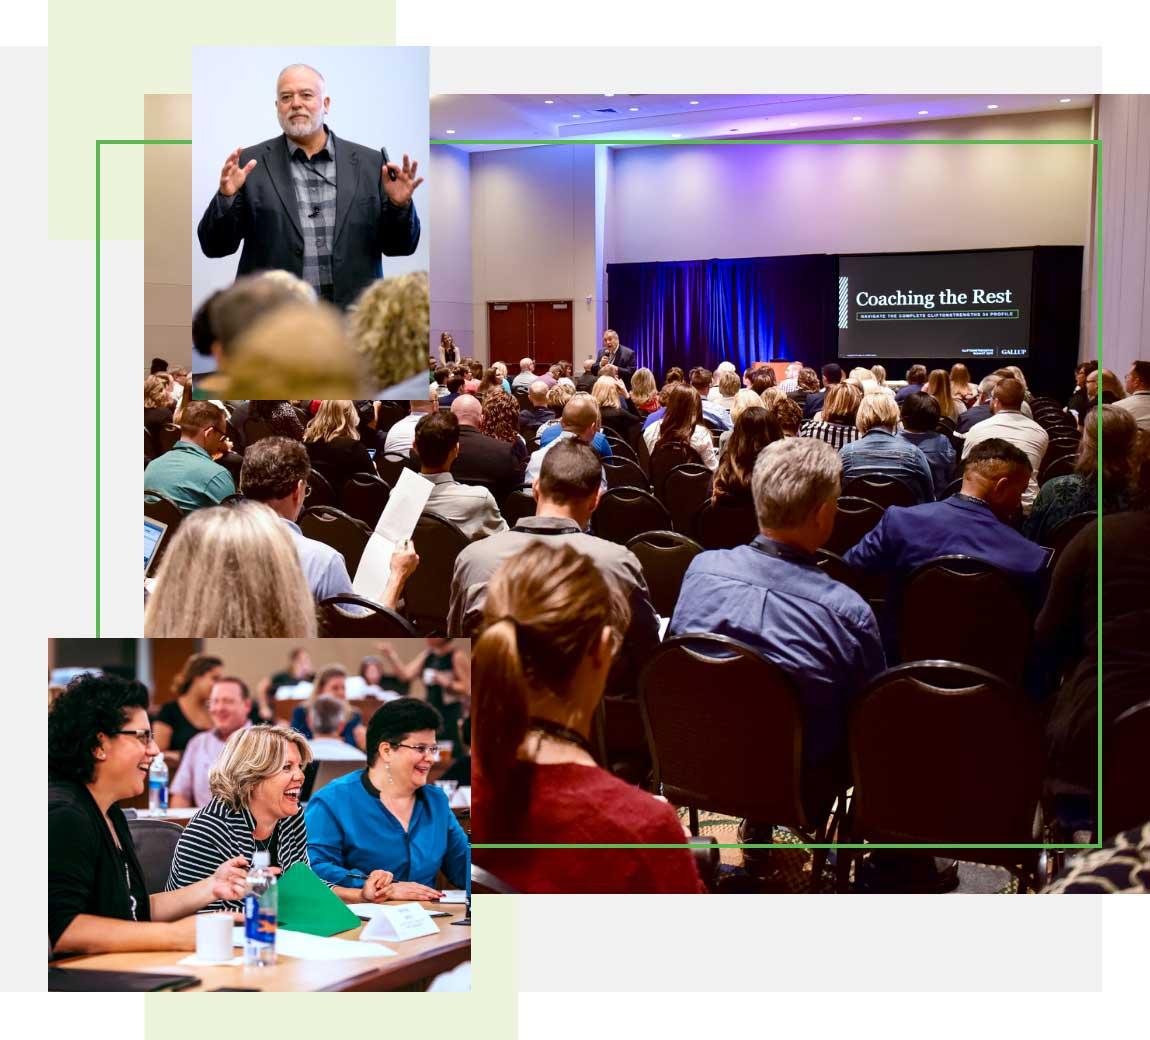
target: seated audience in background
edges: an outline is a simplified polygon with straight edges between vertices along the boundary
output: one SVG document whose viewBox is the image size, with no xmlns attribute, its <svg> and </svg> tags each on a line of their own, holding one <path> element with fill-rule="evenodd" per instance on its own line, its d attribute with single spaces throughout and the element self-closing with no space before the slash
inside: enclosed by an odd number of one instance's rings
<svg viewBox="0 0 1150 1040">
<path fill-rule="evenodd" d="M 496 368 L 490 366 L 484 373 L 475 392 L 481 401 L 485 402 L 488 395 L 494 391 L 506 392 L 510 397 L 510 391 L 503 391 L 503 381 Z M 518 405 L 515 410 L 518 411 Z"/>
<path fill-rule="evenodd" d="M 823 366 L 821 370 L 823 389 L 809 393 L 803 405 L 805 419 L 812 419 L 823 407 L 827 391 L 831 386 L 839 384 L 843 381 L 843 372 L 841 366 L 832 362 Z"/>
<path fill-rule="evenodd" d="M 237 859 L 251 863 L 257 850 L 268 850 L 272 866 L 285 873 L 297 863 L 308 864 L 308 834 L 298 795 L 304 781 L 304 768 L 312 759 L 305 737 L 287 727 L 262 725 L 239 730 L 230 737 L 210 777 L 211 800 L 188 821 L 176 845 L 165 891 L 191 885 L 211 875 L 220 865 Z M 349 903 L 383 901 L 392 876 L 379 870 L 348 885 L 329 885 L 336 896 Z M 242 898 L 223 897 L 211 901 L 204 910 L 243 912 Z"/>
<path fill-rule="evenodd" d="M 803 802 L 821 813 L 835 781 L 845 776 L 847 719 L 850 706 L 869 681 L 886 667 L 878 628 L 872 609 L 849 587 L 832 579 L 816 565 L 815 552 L 827 541 L 833 528 L 840 488 L 841 459 L 833 448 L 817 440 L 799 438 L 776 441 L 764 448 L 754 466 L 752 489 L 760 533 L 750 544 L 729 550 L 706 551 L 696 556 L 687 569 L 668 634 L 711 633 L 733 637 L 760 651 L 795 681 L 803 723 Z"/>
<path fill-rule="evenodd" d="M 307 426 L 303 440 L 312 467 L 325 476 L 337 495 L 350 476 L 356 473 L 376 474 L 375 466 L 360 438 L 358 415 L 353 401 L 326 400 L 322 401 L 315 416 Z"/>
<path fill-rule="evenodd" d="M 977 424 L 989 418 L 993 414 L 992 405 L 995 388 L 1003 377 L 996 374 L 991 374 L 982 379 L 978 388 L 979 392 L 976 404 L 972 405 L 957 419 L 957 432 L 964 435 L 968 432 Z"/>
<path fill-rule="evenodd" d="M 457 419 L 459 426 L 459 452 L 452 466 L 451 473 L 460 482 L 476 481 L 492 489 L 493 496 L 499 502 L 522 483 L 524 467 L 521 453 L 516 452 L 515 445 L 486 435 L 480 429 L 483 412 L 481 403 L 472 395 L 464 395 L 452 403 L 451 414 Z"/>
<path fill-rule="evenodd" d="M 1139 360 L 1133 362 L 1125 380 L 1125 388 L 1127 396 L 1115 402 L 1115 406 L 1127 411 L 1135 420 L 1140 430 L 1150 431 L 1150 361 Z"/>
<path fill-rule="evenodd" d="M 787 397 L 770 402 L 763 401 L 772 417 L 778 424 L 785 437 L 798 437 L 803 421 L 803 410 L 796 401 Z"/>
<path fill-rule="evenodd" d="M 500 387 L 495 387 L 482 401 L 482 412 L 479 430 L 486 436 L 511 445 L 512 453 L 520 468 L 525 468 L 528 457 L 526 445 L 519 432 L 519 418 L 520 410 L 515 398 Z"/>
<path fill-rule="evenodd" d="M 1037 478 L 1049 441 L 1049 436 L 1039 424 L 1021 413 L 1024 389 L 1020 382 L 1012 378 L 1004 378 L 995 386 L 991 417 L 982 421 L 965 435 L 962 456 L 964 463 L 976 446 L 990 439 L 1002 439 L 1023 451 L 1028 457 L 1031 468 L 1030 480 L 1022 498 L 1022 511 L 1028 515 L 1038 492 Z"/>
<path fill-rule="evenodd" d="M 806 420 L 800 428 L 799 437 L 822 440 L 834 448 L 839 448 L 861 436 L 856 424 L 857 412 L 862 399 L 860 391 L 848 382 L 842 381 L 832 384 L 827 390 L 819 417 Z"/>
<path fill-rule="evenodd" d="M 647 368 L 639 368 L 633 375 L 630 388 L 631 402 L 642 417 L 648 415 L 659 407 L 657 388 L 652 371 Z"/>
<path fill-rule="evenodd" d="M 470 887 L 470 848 L 468 838 L 453 814 L 446 794 L 427 779 L 438 757 L 436 734 L 441 722 L 439 713 L 425 702 L 403 697 L 380 707 L 371 718 L 366 737 L 366 768 L 328 782 L 308 803 L 306 813 L 309 835 L 308 853 L 315 873 L 330 884 L 354 887 L 378 870 L 392 876 L 386 898 L 396 900 L 438 900 L 444 893 L 435 886 L 439 872 L 458 890 Z"/>
<path fill-rule="evenodd" d="M 733 369 L 719 373 L 717 386 L 718 394 L 713 400 L 718 407 L 730 412 L 737 394 L 743 388 L 738 373 Z"/>
<path fill-rule="evenodd" d="M 376 397 L 379 390 L 388 389 L 390 394 L 401 400 L 418 398 L 426 391 L 426 377 L 424 363 L 430 337 L 430 300 L 428 271 L 417 271 L 376 281 L 363 290 L 349 313 L 349 330 L 352 347 L 366 369 L 368 396 Z M 364 396 L 360 393 L 327 392 L 313 394 L 322 399 Z"/>
<path fill-rule="evenodd" d="M 207 706 L 213 727 L 192 737 L 183 753 L 170 790 L 170 804 L 174 809 L 205 806 L 210 801 L 209 774 L 231 735 L 238 730 L 250 725 L 251 697 L 247 685 L 239 678 L 226 676 L 215 680 Z"/>
<path fill-rule="evenodd" d="M 433 388 L 425 398 L 414 399 L 409 402 L 410 410 L 409 414 L 398 420 L 387 432 L 384 447 L 385 453 L 394 453 L 409 457 L 414 441 L 415 427 L 423 416 L 435 411 L 440 406 L 438 397 Z"/>
<path fill-rule="evenodd" d="M 448 379 L 451 375 L 453 370 L 451 367 L 439 367 L 434 370 L 433 377 L 432 390 L 440 400 L 447 395 L 448 391 L 446 385 Z"/>
<path fill-rule="evenodd" d="M 248 864 L 235 856 L 220 857 L 190 885 L 151 895 L 121 805 L 144 794 L 150 765 L 161 752 L 153 740 L 147 714 L 148 692 L 141 684 L 112 676 L 85 674 L 72 681 L 51 706 L 48 719 L 48 935 L 51 953 L 89 954 L 167 950 L 195 950 L 196 939 L 195 913 L 219 900 L 242 899 Z"/>
<path fill-rule="evenodd" d="M 585 442 L 564 438 L 545 455 L 533 487 L 537 507 L 535 516 L 522 518 L 512 530 L 466 547 L 457 559 L 453 575 L 448 630 L 453 635 L 469 638 L 477 628 L 491 577 L 503 560 L 521 554 L 538 540 L 553 545 L 571 544 L 611 581 L 618 583 L 630 605 L 631 623 L 611 692 L 635 692 L 638 674 L 659 643 L 659 624 L 638 559 L 627 548 L 585 533 L 599 501 L 603 466 Z"/>
<path fill-rule="evenodd" d="M 448 376 L 446 384 L 447 394 L 441 398 L 441 403 L 444 408 L 449 408 L 465 391 L 465 386 L 466 380 L 462 370 L 455 370 Z"/>
<path fill-rule="evenodd" d="M 315 761 L 365 761 L 364 751 L 345 741 L 342 735 L 349 719 L 348 707 L 345 701 L 333 696 L 326 694 L 315 698 L 307 712 L 308 725 L 312 733 L 309 743 Z"/>
<path fill-rule="evenodd" d="M 304 535 L 297 522 L 305 504 L 310 468 L 309 455 L 302 444 L 281 437 L 267 437 L 252 445 L 245 454 L 241 474 L 241 490 L 248 500 L 265 505 L 273 511 L 287 529 L 295 546 L 306 584 L 316 604 L 331 597 L 355 594 L 343 555 L 332 546 Z M 406 580 L 418 565 L 419 559 L 410 545 L 398 546 L 391 558 L 388 582 L 375 600 L 381 605 L 396 610 Z"/>
<path fill-rule="evenodd" d="M 158 441 L 165 426 L 172 423 L 176 401 L 172 388 L 174 384 L 172 377 L 166 373 L 149 375 L 144 381 L 144 425 L 155 440 L 155 451 L 159 450 Z"/>
<path fill-rule="evenodd" d="M 534 368 L 534 361 L 530 358 L 522 358 L 519 364 L 520 368 L 519 372 L 512 382 L 512 388 L 521 387 L 528 388 L 536 379 Z"/>
<path fill-rule="evenodd" d="M 555 412 L 547 406 L 548 394 L 549 387 L 542 380 L 536 380 L 529 387 L 527 403 L 521 408 L 519 419 L 520 427 L 525 435 L 529 435 L 545 423 L 557 418 Z"/>
<path fill-rule="evenodd" d="M 314 735 L 309 723 L 310 709 L 320 697 L 330 697 L 346 703 L 346 685 L 347 671 L 342 665 L 332 664 L 320 670 L 316 678 L 308 701 L 294 709 L 290 721 L 291 728 L 310 740 Z M 362 719 L 358 712 L 350 712 L 343 726 L 341 733 L 342 739 L 352 747 L 363 748 L 363 730 Z"/>
<path fill-rule="evenodd" d="M 291 401 L 287 400 L 249 400 L 247 404 L 246 418 L 270 425 L 272 435 L 283 437 L 302 442 L 305 438 L 305 427 Z"/>
<path fill-rule="evenodd" d="M 930 468 L 935 497 L 941 497 L 954 478 L 955 460 L 955 451 L 949 439 L 937 429 L 940 412 L 938 403 L 931 395 L 920 391 L 904 397 L 901 407 L 902 429 L 897 436 L 918 448 L 926 458 Z"/>
<path fill-rule="evenodd" d="M 457 741 L 460 721 L 470 712 L 471 682 L 469 650 L 454 644 L 452 638 L 426 637 L 426 647 L 409 662 L 403 662 L 390 644 L 381 644 L 380 649 L 397 678 L 406 685 L 418 679 L 422 682 L 426 701 L 438 711 L 441 718 L 439 736 L 442 741 Z"/>
<path fill-rule="evenodd" d="M 512 394 L 512 386 L 508 378 L 508 369 L 506 364 L 501 361 L 495 361 L 492 366 L 497 372 L 501 381 L 501 386 L 505 393 Z"/>
<path fill-rule="evenodd" d="M 703 367 L 694 367 L 689 374 L 689 382 L 699 396 L 701 421 L 708 428 L 720 431 L 730 430 L 732 425 L 729 414 L 729 410 L 722 408 L 718 403 L 708 400 L 708 395 L 711 388 L 712 375 L 711 370 Z"/>
<path fill-rule="evenodd" d="M 1106 404 L 1112 404 L 1124 399 L 1125 393 L 1116 375 L 1112 371 L 1104 369 L 1096 369 L 1087 374 L 1086 387 L 1088 402 L 1088 408 L 1095 408 L 1099 403 Z"/>
<path fill-rule="evenodd" d="M 954 396 L 947 371 L 943 369 L 934 369 L 929 375 L 926 392 L 936 400 L 940 408 L 940 415 L 944 418 L 950 419 L 957 427 L 957 420 L 966 410 L 966 405 L 960 400 Z M 903 400 L 910 395 L 903 395 Z"/>
<path fill-rule="evenodd" d="M 636 445 L 641 432 L 643 421 L 637 413 L 624 405 L 627 392 L 620 379 L 606 375 L 600 375 L 592 389 L 592 397 L 599 406 L 602 425 L 614 431 L 628 444 Z"/>
<path fill-rule="evenodd" d="M 763 398 L 748 388 L 741 388 L 735 396 L 730 413 L 733 425 L 737 425 L 740 417 L 747 409 L 766 406 Z M 720 434 L 718 448 L 718 453 L 720 457 L 724 454 L 728 447 L 733 430 L 729 430 Z"/>
<path fill-rule="evenodd" d="M 1042 485 L 1030 514 L 1023 525 L 1022 531 L 1031 540 L 1046 545 L 1059 524 L 1077 514 L 1097 512 L 1099 504 L 1099 488 L 1101 484 L 1101 507 L 1103 514 L 1128 509 L 1130 488 L 1138 431 L 1134 418 L 1116 405 L 1104 405 L 1099 409 L 1093 409 L 1087 414 L 1074 472 L 1065 476 L 1051 478 Z M 1099 467 L 1099 442 L 1102 449 L 1101 469 Z"/>
<path fill-rule="evenodd" d="M 810 397 L 818 393 L 820 384 L 818 372 L 814 368 L 804 367 L 800 371 L 796 379 L 796 389 L 786 395 L 802 410 Z"/>
<path fill-rule="evenodd" d="M 893 398 L 895 393 L 889 388 L 879 383 L 872 370 L 860 366 L 851 370 L 849 380 L 864 396 L 877 395 Z"/>
<path fill-rule="evenodd" d="M 590 356 L 583 360 L 581 373 L 575 380 L 575 387 L 578 392 L 590 393 L 598 377 L 593 370 L 595 366 L 595 358 Z"/>
<path fill-rule="evenodd" d="M 192 401 L 183 409 L 180 421 L 181 437 L 175 446 L 149 463 L 144 472 L 144 488 L 160 494 L 171 501 L 184 513 L 214 505 L 235 493 L 235 484 L 229 472 L 212 460 L 213 454 L 224 452 L 227 447 L 226 425 L 227 417 L 223 409 L 207 401 Z"/>
<path fill-rule="evenodd" d="M 503 531 L 507 528 L 492 493 L 485 487 L 457 482 L 450 471 L 460 453 L 460 424 L 453 412 L 440 410 L 423 417 L 415 430 L 415 450 L 420 460 L 420 474 L 434 486 L 424 508 L 424 512 L 433 512 L 456 524 L 470 541 Z"/>
<path fill-rule="evenodd" d="M 542 422 L 538 428 L 538 436 L 542 437 L 543 433 L 553 427 L 558 427 L 563 409 L 568 401 L 575 395 L 574 389 L 565 382 L 561 382 L 547 390 L 546 403 L 547 407 L 557 417 L 551 420 Z"/>
<path fill-rule="evenodd" d="M 717 469 L 718 461 L 710 431 L 703 423 L 701 398 L 693 386 L 676 384 L 668 390 L 666 409 L 662 417 L 649 425 L 642 433 L 649 452 L 653 455 L 660 446 L 677 443 L 688 446 L 696 452 L 702 464 L 713 472 Z"/>
<path fill-rule="evenodd" d="M 410 684 L 398 675 L 393 665 L 377 656 L 365 656 L 360 663 L 359 676 L 365 681 L 364 694 L 390 699 L 398 695 L 407 696 Z M 394 657 L 394 651 L 389 644 L 383 644 L 380 651 L 391 650 Z"/>
<path fill-rule="evenodd" d="M 738 369 L 732 362 L 722 361 L 716 366 L 712 376 L 712 384 L 708 392 L 704 395 L 709 402 L 717 404 L 723 395 L 720 387 L 720 383 L 724 374 L 731 373 L 738 377 Z M 742 387 L 741 380 L 738 385 Z"/>
<path fill-rule="evenodd" d="M 188 658 L 180 672 L 173 681 L 172 691 L 176 694 L 176 698 L 163 704 L 154 715 L 153 724 L 155 740 L 161 750 L 183 752 L 193 738 L 212 727 L 213 721 L 208 705 L 214 685 L 221 678 L 223 662 L 217 657 L 209 655 L 193 655 Z"/>
<path fill-rule="evenodd" d="M 520 546 L 492 575 L 483 612 L 483 630 L 473 650 L 479 724 L 474 749 L 476 776 L 472 837 L 478 842 L 674 844 L 686 841 L 674 808 L 627 784 L 597 765 L 590 744 L 592 722 L 603 696 L 612 661 L 630 626 L 626 595 L 573 545 L 548 541 Z M 702 886 L 688 849 L 602 849 L 593 857 L 577 850 L 550 850 L 546 858 L 525 850 L 485 850 L 479 863 L 520 892 L 697 892 Z"/>
<path fill-rule="evenodd" d="M 899 408 L 891 396 L 883 394 L 869 394 L 864 396 L 857 413 L 856 425 L 861 435 L 859 439 L 843 445 L 840 451 L 842 462 L 842 481 L 844 485 L 856 477 L 875 475 L 896 478 L 911 489 L 919 503 L 932 502 L 936 496 L 930 465 L 925 455 L 918 447 L 895 435 L 899 422 Z"/>
<path fill-rule="evenodd" d="M 909 367 L 906 373 L 906 385 L 896 393 L 896 400 L 899 404 L 905 397 L 914 392 L 925 391 L 928 378 L 926 367 L 918 363 Z"/>
<path fill-rule="evenodd" d="M 712 486 L 712 500 L 716 505 L 752 507 L 752 476 L 757 457 L 767 445 L 783 438 L 783 433 L 765 406 L 744 408 L 737 417 L 727 445 L 720 458 Z"/>
<path fill-rule="evenodd" d="M 256 502 L 242 502 L 237 505 L 197 510 L 182 521 L 162 561 L 144 615 L 144 635 L 150 637 L 302 638 L 316 635 L 315 608 L 292 536 L 271 508 Z"/>
<path fill-rule="evenodd" d="M 886 371 L 885 367 L 879 364 L 872 365 L 870 370 L 875 380 L 879 386 L 885 389 L 889 389 L 886 385 Z"/>
<path fill-rule="evenodd" d="M 972 406 L 978 398 L 978 388 L 971 383 L 969 371 L 966 365 L 959 362 L 952 365 L 949 375 L 951 393 L 954 399 L 963 405 L 964 410 Z"/>
<path fill-rule="evenodd" d="M 778 383 L 778 387 L 784 395 L 788 395 L 799 390 L 798 377 L 804 366 L 799 362 L 792 362 L 787 365 L 785 371 L 784 378 Z"/>
<path fill-rule="evenodd" d="M 773 370 L 769 367 L 762 363 L 756 363 L 744 373 L 744 383 L 756 393 L 761 395 L 764 391 L 775 386 L 776 382 Z"/>
<path fill-rule="evenodd" d="M 1089 405 L 1089 396 L 1086 389 L 1087 376 L 1098 368 L 1098 363 L 1095 359 L 1079 363 L 1075 371 L 1076 387 L 1068 401 L 1067 408 L 1075 413 L 1080 423 L 1084 418 Z"/>
<path fill-rule="evenodd" d="M 606 440 L 600 432 L 600 415 L 598 405 L 590 395 L 575 395 L 564 405 L 559 431 L 545 441 L 542 434 L 540 438 L 541 447 L 531 455 L 524 477 L 525 483 L 533 483 L 539 478 L 544 459 L 555 446 L 564 440 L 575 439 L 591 445 L 597 456 L 602 456 L 597 443 L 599 439 Z M 601 490 L 606 491 L 607 484 L 600 465 Z M 609 446 L 606 454 L 611 455 Z"/>
</svg>

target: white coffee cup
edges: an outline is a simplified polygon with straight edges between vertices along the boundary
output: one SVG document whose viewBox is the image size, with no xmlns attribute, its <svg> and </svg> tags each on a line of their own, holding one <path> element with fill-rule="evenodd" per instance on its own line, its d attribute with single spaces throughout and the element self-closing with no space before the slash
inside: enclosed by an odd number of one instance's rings
<svg viewBox="0 0 1150 1040">
<path fill-rule="evenodd" d="M 196 916 L 196 958 L 203 963 L 225 963 L 233 959 L 233 915 L 229 913 L 209 913 Z"/>
</svg>

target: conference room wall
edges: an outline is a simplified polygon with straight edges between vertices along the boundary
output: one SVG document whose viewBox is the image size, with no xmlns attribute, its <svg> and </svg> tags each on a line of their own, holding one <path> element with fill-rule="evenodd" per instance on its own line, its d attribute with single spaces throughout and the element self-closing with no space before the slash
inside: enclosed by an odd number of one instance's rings
<svg viewBox="0 0 1150 1040">
<path fill-rule="evenodd" d="M 152 357 L 165 358 L 171 366 L 191 367 L 192 272 L 186 237 L 187 204 L 191 191 L 191 154 L 187 145 L 157 145 L 144 147 L 144 352 L 142 361 L 146 375 Z M 144 138 L 186 140 L 192 133 L 192 99 L 190 94 L 144 95 Z"/>
<path fill-rule="evenodd" d="M 448 146 L 432 146 L 428 182 L 432 208 L 437 215 L 436 234 L 430 241 L 431 348 L 434 356 L 442 332 L 447 331 L 452 334 L 461 357 L 474 355 L 474 335 L 471 239 L 471 197 L 469 157 L 464 150 Z"/>
<path fill-rule="evenodd" d="M 825 253 L 937 250 L 1040 245 L 1081 245 L 1086 243 L 1091 215 L 1092 148 L 1087 145 L 778 145 L 666 145 L 612 151 L 612 189 L 607 208 L 607 259 L 609 263 Z M 1091 136 L 1089 109 L 875 126 L 857 130 L 796 134 L 795 139 L 876 137 L 911 141 L 924 138 L 1087 139 Z"/>
</svg>

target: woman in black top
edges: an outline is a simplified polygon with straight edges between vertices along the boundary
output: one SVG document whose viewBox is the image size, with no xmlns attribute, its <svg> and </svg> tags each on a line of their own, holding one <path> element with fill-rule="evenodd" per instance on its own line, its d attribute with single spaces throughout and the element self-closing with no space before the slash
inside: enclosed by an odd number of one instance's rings
<svg viewBox="0 0 1150 1040">
<path fill-rule="evenodd" d="M 599 405 L 602 425 L 614 431 L 627 443 L 633 447 L 637 447 L 644 420 L 635 412 L 626 407 L 620 393 L 621 382 L 608 376 L 600 376 L 592 388 L 592 396 Z"/>
<path fill-rule="evenodd" d="M 193 655 L 187 662 L 176 686 L 178 696 L 176 700 L 165 703 L 155 715 L 154 725 L 156 741 L 161 750 L 183 751 L 190 740 L 200 732 L 213 726 L 207 707 L 212 688 L 222 673 L 222 661 L 216 657 L 204 655 Z"/>
<path fill-rule="evenodd" d="M 145 427 L 157 441 L 165 425 L 173 422 L 175 399 L 172 390 L 172 378 L 165 374 L 155 374 L 146 378 L 144 385 L 144 411 Z"/>
<path fill-rule="evenodd" d="M 263 400 L 251 400 L 248 404 L 248 419 L 256 420 L 270 425 L 273 435 L 286 437 L 300 442 L 304 435 L 304 426 L 291 401 Z"/>
<path fill-rule="evenodd" d="M 375 473 L 375 467 L 362 442 L 358 431 L 359 418 L 352 401 L 329 400 L 321 403 L 315 416 L 309 424 L 303 438 L 312 466 L 324 474 L 337 494 L 351 475 L 357 473 Z"/>
<path fill-rule="evenodd" d="M 85 675 L 73 681 L 55 701 L 49 715 L 49 937 L 53 953 L 94 953 L 195 949 L 194 913 L 216 900 L 242 898 L 248 863 L 241 856 L 228 859 L 194 885 L 150 895 L 125 816 L 116 802 L 140 796 L 146 787 L 149 766 L 160 752 L 152 736 L 147 715 L 148 694 L 143 685 L 109 676 Z"/>
</svg>

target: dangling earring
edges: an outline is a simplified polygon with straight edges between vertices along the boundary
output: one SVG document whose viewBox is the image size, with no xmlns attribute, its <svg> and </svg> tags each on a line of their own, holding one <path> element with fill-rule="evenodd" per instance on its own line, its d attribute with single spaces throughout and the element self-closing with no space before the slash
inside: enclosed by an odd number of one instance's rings
<svg viewBox="0 0 1150 1040">
<path fill-rule="evenodd" d="M 392 773 L 389 762 L 385 762 L 385 768 L 387 775 L 387 779 L 389 784 L 393 784 L 393 778 Z"/>
</svg>

